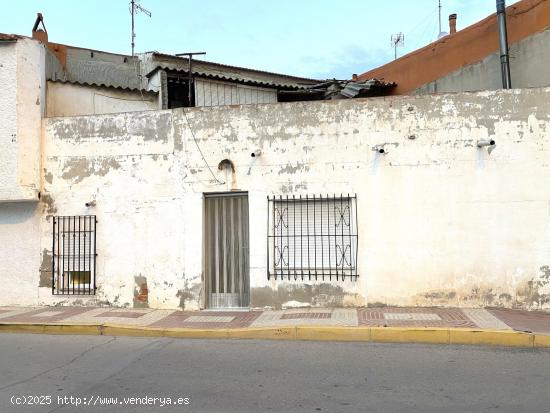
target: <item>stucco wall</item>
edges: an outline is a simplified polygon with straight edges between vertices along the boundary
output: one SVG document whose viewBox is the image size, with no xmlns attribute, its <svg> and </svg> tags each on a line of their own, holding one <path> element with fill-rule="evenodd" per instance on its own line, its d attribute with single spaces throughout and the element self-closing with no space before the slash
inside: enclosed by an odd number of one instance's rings
<svg viewBox="0 0 550 413">
<path fill-rule="evenodd" d="M 98 218 L 98 302 L 132 307 L 138 280 L 147 279 L 149 306 L 197 308 L 201 302 L 203 193 L 236 189 L 249 191 L 250 225 L 251 304 L 281 306 L 281 300 L 313 301 L 315 294 L 341 294 L 343 306 L 378 302 L 401 305 L 426 304 L 470 306 L 491 305 L 534 307 L 548 306 L 550 239 L 550 187 L 544 183 L 550 179 L 550 88 L 462 94 L 188 109 L 188 123 L 181 109 L 162 111 L 45 120 L 45 188 L 41 229 L 45 263 L 51 243 L 51 215 L 97 214 Z M 346 193 L 357 193 L 359 233 L 359 278 L 358 282 L 293 283 L 266 280 L 266 195 Z M 237 167 L 234 178 L 217 169 L 219 161 L 229 157 Z M 497 147 L 491 152 L 476 147 L 477 139 L 495 138 Z M 39 303 L 56 303 L 47 287 L 41 287 Z M 215 176 L 224 184 L 216 183 L 197 148 L 198 143 Z M 263 153 L 251 167 L 250 153 L 258 147 Z M 83 204 L 94 198 L 97 206 L 89 209 Z M 372 150 L 384 146 L 385 156 Z"/>
<path fill-rule="evenodd" d="M 516 88 L 541 87 L 550 85 L 550 72 L 548 68 L 550 64 L 550 29 L 549 29 L 510 45 L 510 66 L 512 86 Z M 461 68 L 447 75 L 425 85 L 414 91 L 415 94 L 432 93 L 441 93 L 486 90 L 494 90 L 502 88 L 500 53 L 496 52 L 489 55 L 479 62 Z"/>
<path fill-rule="evenodd" d="M 27 39 L 20 39 L 15 42 L 0 42 L 0 110 L 2 121 L 0 125 L 0 171 L 0 202 L 27 201 L 38 201 L 38 196 L 40 189 L 40 160 L 41 118 L 43 113 L 45 90 L 44 62 L 45 56 L 44 46 L 38 42 Z"/>
<path fill-rule="evenodd" d="M 158 109 L 158 99 L 156 93 L 146 92 L 132 91 L 120 89 L 74 84 L 70 83 L 48 81 L 47 88 L 47 95 L 46 116 L 51 117 L 72 116 L 128 112 L 152 110 Z"/>
<path fill-rule="evenodd" d="M 0 278 L 2 285 L 0 292 L 0 305 L 36 305 L 38 298 L 38 287 L 39 283 L 41 250 L 40 249 L 40 206 L 34 202 L 14 202 L 10 203 L 0 203 Z"/>
<path fill-rule="evenodd" d="M 45 89 L 44 60 L 45 52 L 43 44 L 28 39 L 19 39 L 15 42 L 0 42 L 0 216 L 0 278 L 2 282 L 0 293 L 0 302 L 7 304 L 36 304 L 38 297 L 38 278 L 40 263 L 40 207 L 38 203 L 41 186 L 41 119 L 44 105 Z"/>
</svg>

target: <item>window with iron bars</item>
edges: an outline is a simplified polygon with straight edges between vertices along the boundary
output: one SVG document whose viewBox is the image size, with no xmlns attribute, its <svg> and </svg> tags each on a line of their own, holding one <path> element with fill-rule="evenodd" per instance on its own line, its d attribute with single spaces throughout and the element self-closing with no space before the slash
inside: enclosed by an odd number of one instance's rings
<svg viewBox="0 0 550 413">
<path fill-rule="evenodd" d="M 311 280 L 356 280 L 358 276 L 357 267 L 357 251 L 358 245 L 356 196 L 319 196 L 268 197 L 268 279 Z"/>
<path fill-rule="evenodd" d="M 52 295 L 93 295 L 96 291 L 96 236 L 97 218 L 93 215 L 85 216 L 57 216 L 53 218 Z"/>
</svg>

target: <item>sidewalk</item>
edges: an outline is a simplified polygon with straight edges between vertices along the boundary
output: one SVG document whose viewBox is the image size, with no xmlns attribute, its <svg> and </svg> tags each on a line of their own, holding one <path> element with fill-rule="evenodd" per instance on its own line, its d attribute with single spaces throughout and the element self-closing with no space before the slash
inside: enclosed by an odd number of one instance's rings
<svg viewBox="0 0 550 413">
<path fill-rule="evenodd" d="M 276 311 L 206 311 L 196 312 L 167 310 L 77 307 L 0 307 L 0 331 L 69 334 L 90 334 L 211 338 L 251 338 L 371 341 L 396 342 L 424 342 L 446 344 L 488 344 L 527 347 L 550 347 L 550 312 L 497 309 L 424 308 L 386 307 L 349 309 L 345 308 L 307 308 Z"/>
</svg>

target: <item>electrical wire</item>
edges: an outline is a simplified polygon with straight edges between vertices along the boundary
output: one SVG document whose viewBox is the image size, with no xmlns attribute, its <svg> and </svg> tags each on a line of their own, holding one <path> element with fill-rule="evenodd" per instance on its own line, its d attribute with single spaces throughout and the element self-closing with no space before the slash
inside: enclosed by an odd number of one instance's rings
<svg viewBox="0 0 550 413">
<path fill-rule="evenodd" d="M 220 185 L 225 185 L 225 182 L 222 182 L 217 178 L 212 170 L 209 165 L 201 149 L 192 128 L 188 117 L 185 108 L 182 108 L 189 130 L 197 148 L 206 166 L 210 172 L 215 181 Z"/>
</svg>

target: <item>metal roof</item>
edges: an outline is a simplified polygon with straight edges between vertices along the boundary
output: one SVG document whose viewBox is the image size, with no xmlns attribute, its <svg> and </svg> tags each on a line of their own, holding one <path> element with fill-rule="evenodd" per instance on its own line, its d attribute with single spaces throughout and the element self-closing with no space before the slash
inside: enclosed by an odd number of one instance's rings
<svg viewBox="0 0 550 413">
<path fill-rule="evenodd" d="M 315 84 L 319 83 L 319 80 L 288 75 L 241 67 L 228 65 L 196 59 L 192 59 L 192 71 L 194 75 L 215 79 L 256 85 L 266 87 L 292 89 L 300 89 Z M 145 59 L 144 69 L 147 77 L 149 77 L 158 70 L 165 70 L 178 72 L 187 74 L 188 58 L 154 52 L 148 52 L 149 58 Z"/>
<path fill-rule="evenodd" d="M 10 34 L 0 33 L 0 41 L 15 41 L 21 38 L 21 36 Z"/>
<path fill-rule="evenodd" d="M 112 88 L 120 90 L 131 91 L 140 91 L 143 93 L 157 93 L 157 92 L 150 90 L 135 88 L 126 87 L 120 86 L 115 86 L 111 84 L 105 83 L 100 83 L 96 82 L 94 83 L 83 81 L 58 78 L 59 79 L 48 79 L 49 81 L 57 83 L 66 83 L 74 85 L 87 86 L 103 87 L 108 88 Z"/>
<path fill-rule="evenodd" d="M 396 86 L 395 82 L 390 83 L 384 82 L 377 79 L 372 79 L 365 81 L 351 81 L 345 84 L 343 88 L 339 93 L 344 96 L 348 98 L 378 96 L 384 92 L 382 91 L 392 88 Z"/>
<path fill-rule="evenodd" d="M 388 94 L 389 89 L 396 87 L 395 83 L 390 83 L 375 79 L 371 79 L 364 81 L 344 81 L 335 79 L 325 81 L 315 85 L 310 86 L 304 90 L 279 92 L 284 95 L 290 95 L 306 97 L 310 100 L 324 100 L 367 97 L 379 96 L 383 96 Z"/>
</svg>

